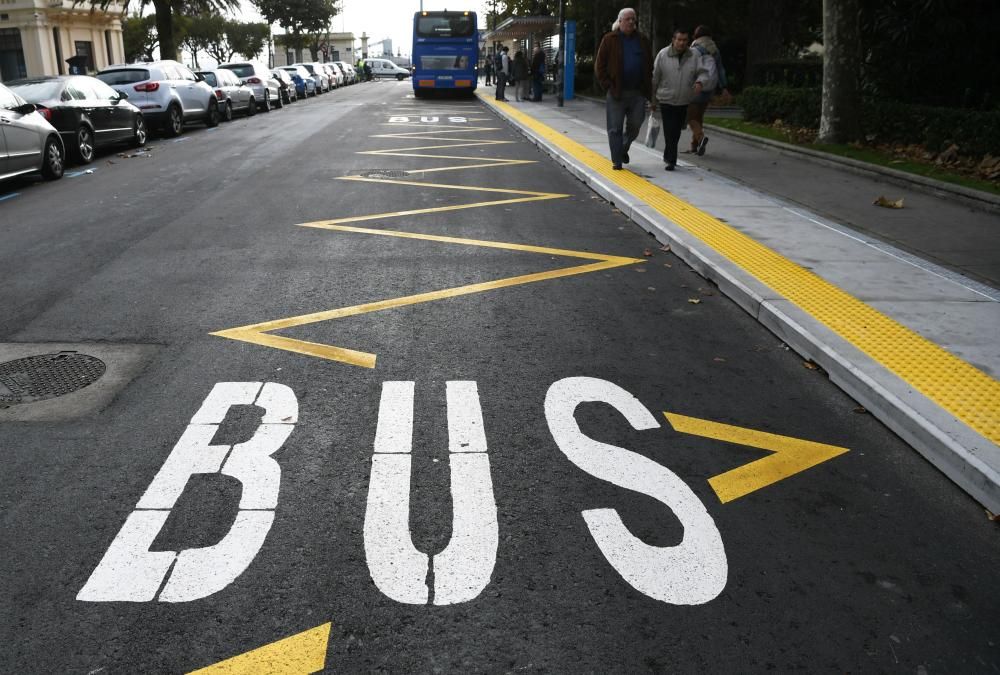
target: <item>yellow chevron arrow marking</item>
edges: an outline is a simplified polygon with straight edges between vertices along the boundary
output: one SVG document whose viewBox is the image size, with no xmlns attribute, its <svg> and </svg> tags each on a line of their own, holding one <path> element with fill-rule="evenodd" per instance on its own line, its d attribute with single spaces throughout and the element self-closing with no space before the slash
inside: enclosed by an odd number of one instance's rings
<svg viewBox="0 0 1000 675">
<path fill-rule="evenodd" d="M 771 451 L 773 454 L 711 478 L 709 482 L 722 503 L 727 503 L 782 480 L 847 452 L 846 448 L 793 438 L 671 413 L 663 412 L 672 427 L 679 432 Z"/>
<path fill-rule="evenodd" d="M 374 368 L 377 357 L 373 354 L 270 334 L 275 331 L 330 320 L 504 288 L 546 280 L 581 274 L 646 262 L 641 259 L 527 245 L 355 227 L 335 224 L 347 219 L 334 221 L 321 221 L 302 224 L 302 226 L 356 233 L 510 250 L 584 259 L 592 262 L 586 264 L 417 294 L 254 324 L 213 332 L 213 335 L 363 367 Z"/>
<path fill-rule="evenodd" d="M 331 623 L 327 623 L 320 626 L 258 648 L 195 671 L 188 675 L 303 675 L 315 673 L 324 669 Z"/>
</svg>

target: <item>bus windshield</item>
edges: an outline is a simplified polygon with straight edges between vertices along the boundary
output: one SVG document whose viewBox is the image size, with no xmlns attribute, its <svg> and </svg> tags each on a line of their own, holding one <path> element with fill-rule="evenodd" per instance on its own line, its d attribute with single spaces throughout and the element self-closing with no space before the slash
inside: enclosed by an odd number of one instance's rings
<svg viewBox="0 0 1000 675">
<path fill-rule="evenodd" d="M 475 15 L 471 13 L 466 14 L 436 13 L 437 14 L 418 15 L 415 28 L 416 36 L 424 38 L 449 38 L 472 37 L 476 29 Z"/>
</svg>

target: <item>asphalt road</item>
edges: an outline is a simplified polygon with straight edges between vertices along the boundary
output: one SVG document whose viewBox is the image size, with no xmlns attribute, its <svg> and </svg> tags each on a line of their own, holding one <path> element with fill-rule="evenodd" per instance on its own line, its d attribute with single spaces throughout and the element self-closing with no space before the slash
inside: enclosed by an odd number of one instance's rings
<svg viewBox="0 0 1000 675">
<path fill-rule="evenodd" d="M 56 182 L 2 185 L 0 208 L 0 354 L 42 342 L 97 355 L 120 376 L 59 398 L 0 409 L 0 646 L 0 671 L 34 673 L 189 672 L 247 652 L 264 663 L 260 648 L 296 634 L 321 635 L 319 657 L 330 672 L 737 672 L 799 669 L 812 672 L 992 672 L 1000 670 L 998 531 L 973 501 L 705 281 L 473 100 L 413 100 L 408 83 L 383 82 L 352 87 L 211 131 L 195 126 L 176 142 L 153 138 L 148 158 L 105 153 L 88 172 Z M 311 647 L 282 642 L 278 658 L 290 663 Z M 88 388 L 106 397 L 88 405 Z"/>
</svg>

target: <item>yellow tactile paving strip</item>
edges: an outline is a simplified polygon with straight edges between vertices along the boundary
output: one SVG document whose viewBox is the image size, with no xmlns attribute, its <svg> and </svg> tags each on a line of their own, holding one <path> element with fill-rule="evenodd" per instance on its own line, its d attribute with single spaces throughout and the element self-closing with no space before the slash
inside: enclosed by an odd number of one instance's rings
<svg viewBox="0 0 1000 675">
<path fill-rule="evenodd" d="M 1000 382 L 813 273 L 656 185 L 628 171 L 613 171 L 608 159 L 503 102 L 488 101 L 507 115 L 598 173 L 608 182 L 623 188 L 690 233 L 830 329 L 972 429 L 1000 446 Z"/>
</svg>

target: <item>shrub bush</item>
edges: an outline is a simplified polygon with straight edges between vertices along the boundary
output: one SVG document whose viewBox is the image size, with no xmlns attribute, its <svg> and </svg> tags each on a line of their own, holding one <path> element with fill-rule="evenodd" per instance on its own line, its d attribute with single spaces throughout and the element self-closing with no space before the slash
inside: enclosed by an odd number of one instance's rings
<svg viewBox="0 0 1000 675">
<path fill-rule="evenodd" d="M 863 137 L 872 142 L 883 143 L 919 144 L 936 153 L 954 142 L 962 154 L 977 156 L 985 154 L 1000 155 L 1000 111 L 981 111 L 918 105 L 886 100 L 866 98 L 862 102 L 861 124 Z M 740 95 L 737 102 L 743 109 L 744 120 L 769 124 L 779 119 L 789 125 L 818 129 L 820 120 L 822 96 L 820 88 L 762 87 L 748 87 Z"/>
</svg>

